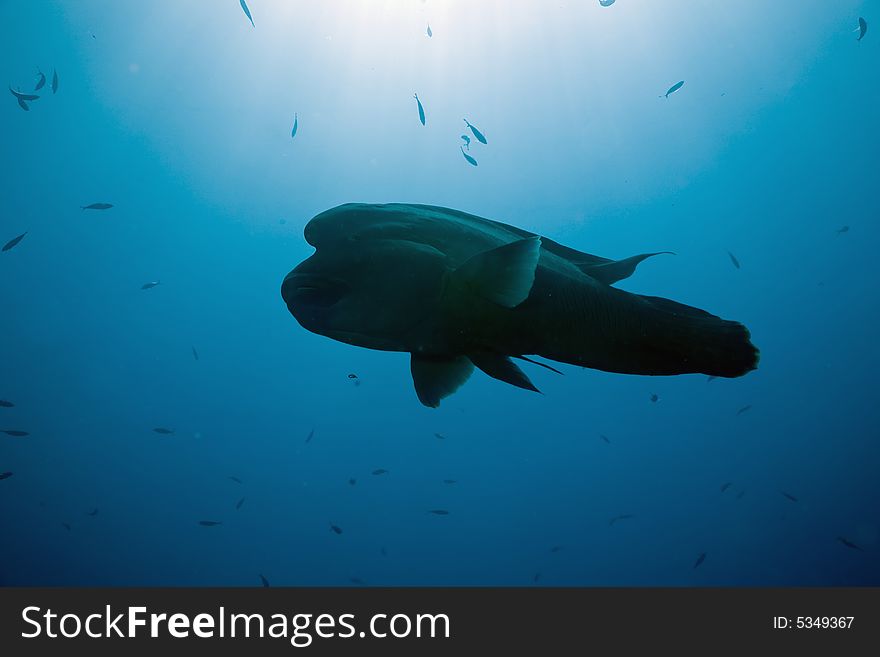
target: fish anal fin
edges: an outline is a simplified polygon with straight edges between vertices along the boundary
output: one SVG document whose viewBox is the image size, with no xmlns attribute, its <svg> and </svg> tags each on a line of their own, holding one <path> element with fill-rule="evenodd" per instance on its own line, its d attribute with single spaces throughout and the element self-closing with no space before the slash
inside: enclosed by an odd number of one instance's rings
<svg viewBox="0 0 880 657">
<path fill-rule="evenodd" d="M 475 366 L 491 377 L 517 387 L 536 392 L 541 392 L 534 385 L 523 371 L 505 355 L 488 352 L 481 352 L 468 355 Z"/>
<path fill-rule="evenodd" d="M 417 396 L 423 405 L 433 408 L 437 408 L 443 398 L 448 397 L 461 387 L 468 379 L 473 371 L 473 363 L 465 356 L 426 356 L 413 353 L 411 357 L 411 372 Z"/>
<path fill-rule="evenodd" d="M 598 264 L 592 263 L 575 263 L 582 272 L 603 283 L 610 285 L 614 283 L 627 278 L 633 274 L 640 263 L 648 258 L 658 255 L 665 254 L 675 255 L 673 252 L 663 251 L 665 252 L 658 252 L 635 255 L 621 260 L 614 260 Z"/>
<path fill-rule="evenodd" d="M 469 290 L 501 306 L 512 308 L 525 301 L 531 291 L 540 254 L 541 237 L 535 236 L 512 242 L 496 248 L 474 255 L 452 273 L 454 280 Z"/>
</svg>

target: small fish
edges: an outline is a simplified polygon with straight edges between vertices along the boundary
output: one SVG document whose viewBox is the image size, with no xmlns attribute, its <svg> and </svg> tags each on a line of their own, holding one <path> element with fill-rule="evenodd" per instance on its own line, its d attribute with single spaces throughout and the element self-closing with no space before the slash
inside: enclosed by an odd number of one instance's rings
<svg viewBox="0 0 880 657">
<path fill-rule="evenodd" d="M 608 437 L 603 434 L 600 434 L 600 438 L 605 442 L 609 444 L 611 442 Z"/>
<path fill-rule="evenodd" d="M 701 553 L 696 560 L 693 567 L 695 569 L 699 567 L 705 560 L 706 556 L 706 553 Z"/>
<path fill-rule="evenodd" d="M 785 491 L 778 491 L 786 498 L 792 502 L 798 503 L 798 498 Z"/>
<path fill-rule="evenodd" d="M 253 27 L 255 28 L 255 25 L 251 13 L 245 0 L 240 0 L 240 4 L 243 11 L 246 16 L 251 22 Z"/>
<path fill-rule="evenodd" d="M 449 515 L 450 512 L 448 510 L 440 509 L 433 509 L 428 511 L 428 513 L 436 515 L 443 515 L 441 516 Z"/>
<path fill-rule="evenodd" d="M 463 134 L 459 137 L 464 141 L 465 148 L 469 151 L 469 146 L 471 142 L 471 138 L 467 135 Z"/>
<path fill-rule="evenodd" d="M 850 227 L 847 225 L 845 225 L 836 231 L 836 235 L 838 236 L 845 233 L 849 232 Z"/>
<path fill-rule="evenodd" d="M 388 473 L 389 471 L 385 469 L 381 468 L 379 468 L 372 471 L 372 475 L 383 475 Z"/>
<path fill-rule="evenodd" d="M 153 429 L 154 432 L 158 434 L 167 435 L 174 434 L 174 430 L 162 427 L 158 427 Z"/>
<path fill-rule="evenodd" d="M 52 93 L 54 94 L 57 92 L 58 88 L 58 77 L 57 70 L 53 70 L 53 76 L 51 84 Z"/>
<path fill-rule="evenodd" d="M 338 535 L 342 535 L 343 531 L 340 527 L 331 524 L 330 527 L 331 531 L 332 531 Z"/>
<path fill-rule="evenodd" d="M 293 138 L 296 136 L 298 128 L 298 116 L 295 112 L 295 118 L 292 129 L 291 134 L 291 138 Z"/>
<path fill-rule="evenodd" d="M 472 157 L 466 153 L 462 147 L 460 147 L 463 156 L 467 162 L 473 166 L 478 166 L 478 164 L 476 160 Z"/>
<path fill-rule="evenodd" d="M 24 238 L 28 234 L 26 232 L 12 239 L 4 245 L 0 251 L 5 252 L 10 250 L 20 243 Z"/>
<path fill-rule="evenodd" d="M 608 527 L 613 526 L 617 522 L 621 520 L 631 519 L 635 517 L 634 515 L 630 514 L 624 514 L 613 517 L 609 520 Z"/>
<path fill-rule="evenodd" d="M 258 574 L 261 581 L 263 587 L 270 587 L 270 584 L 268 580 L 262 574 Z"/>
<path fill-rule="evenodd" d="M 12 402 L 5 400 L 0 399 L 0 407 L 5 408 L 11 408 L 15 406 Z"/>
<path fill-rule="evenodd" d="M 348 482 L 350 486 L 355 486 L 357 482 L 356 478 L 349 478 Z"/>
<path fill-rule="evenodd" d="M 221 525 L 222 523 L 221 521 L 203 520 L 202 520 L 197 523 L 201 526 L 210 527 Z"/>
<path fill-rule="evenodd" d="M 447 438 L 443 435 L 435 432 L 434 435 L 437 439 L 444 440 Z"/>
<path fill-rule="evenodd" d="M 450 479 L 444 479 L 443 482 L 444 484 L 451 485 L 456 483 L 457 481 L 458 480 Z"/>
<path fill-rule="evenodd" d="M 861 547 L 854 543 L 839 535 L 836 540 L 843 544 L 845 546 L 854 550 L 863 551 Z"/>
<path fill-rule="evenodd" d="M 727 482 L 722 485 L 720 490 L 723 493 L 731 486 L 733 482 Z"/>
<path fill-rule="evenodd" d="M 483 144 L 487 144 L 486 138 L 480 130 L 470 123 L 467 119 L 463 119 L 467 126 L 471 131 L 474 136 L 479 142 Z"/>
<path fill-rule="evenodd" d="M 61 522 L 62 526 L 68 531 L 71 531 L 72 529 L 71 525 L 65 522 Z"/>
<path fill-rule="evenodd" d="M 550 552 L 553 553 L 557 553 L 562 550 L 562 546 L 558 545 L 554 545 L 556 546 L 551 547 Z"/>
<path fill-rule="evenodd" d="M 752 407 L 751 405 L 746 405 L 738 410 L 736 413 L 736 417 L 737 416 L 741 415 L 749 411 Z"/>
<path fill-rule="evenodd" d="M 609 7 L 614 4 L 615 0 L 599 0 L 599 2 L 600 6 L 605 7 Z"/>
<path fill-rule="evenodd" d="M 358 379 L 358 377 L 356 374 L 352 373 L 351 373 L 347 375 L 348 379 Z"/>
<path fill-rule="evenodd" d="M 434 35 L 433 34 L 430 24 L 427 25 L 426 36 L 430 38 Z"/>
<path fill-rule="evenodd" d="M 195 347 L 193 345 L 191 348 L 194 359 L 197 361 L 199 360 L 199 355 Z"/>
<path fill-rule="evenodd" d="M 414 94 L 414 97 L 417 101 L 419 119 L 422 125 L 426 125 L 426 121 L 425 114 L 421 101 L 419 99 L 417 94 Z"/>
<path fill-rule="evenodd" d="M 19 107 L 25 111 L 29 111 L 29 109 L 30 109 L 28 105 L 23 99 L 20 98 L 17 100 Z"/>
<path fill-rule="evenodd" d="M 34 90 L 37 91 L 43 88 L 46 82 L 46 76 L 38 68 L 38 78 Z"/>
<path fill-rule="evenodd" d="M 736 498 L 737 500 L 742 499 L 746 491 L 743 488 L 736 496 Z"/>
<path fill-rule="evenodd" d="M 736 269 L 740 269 L 741 268 L 740 263 L 733 253 L 729 252 L 731 251 L 727 251 L 729 257 L 732 263 Z"/>
<path fill-rule="evenodd" d="M 236 510 L 240 510 L 240 509 L 245 501 L 245 498 L 243 497 L 236 503 L 235 508 Z"/>
<path fill-rule="evenodd" d="M 105 210 L 115 207 L 109 203 L 93 203 L 86 206 L 81 206 L 81 210 Z"/>
<path fill-rule="evenodd" d="M 95 508 L 91 511 L 85 514 L 91 517 L 94 517 L 98 515 L 98 508 Z"/>
<path fill-rule="evenodd" d="M 146 283 L 141 286 L 141 290 L 148 290 L 160 285 L 161 282 L 157 280 L 158 281 L 154 281 L 148 282 Z"/>
<path fill-rule="evenodd" d="M 7 479 L 13 475 L 13 472 L 9 471 L 10 472 L 4 472 L 0 473 L 0 480 L 4 480 Z"/>
<path fill-rule="evenodd" d="M 237 477 L 233 476 L 227 476 L 227 480 L 228 479 L 238 484 L 242 484 L 243 483 L 241 479 Z"/>
<path fill-rule="evenodd" d="M 6 429 L 8 430 L 0 430 L 4 433 L 10 436 L 17 437 L 21 437 L 30 436 L 29 432 L 24 431 L 20 430 L 12 430 Z"/>
<path fill-rule="evenodd" d="M 866 33 L 867 29 L 867 23 L 863 17 L 859 17 L 858 22 L 858 27 L 859 35 L 856 41 L 861 41 L 864 37 Z"/>
<path fill-rule="evenodd" d="M 38 95 L 25 93 L 13 90 L 10 85 L 9 89 L 13 96 L 14 96 L 20 101 L 28 101 L 28 102 L 36 100 L 41 97 Z"/>
<path fill-rule="evenodd" d="M 658 395 L 653 393 L 650 396 L 650 401 L 656 403 L 659 399 Z"/>
<path fill-rule="evenodd" d="M 315 433 L 315 429 L 313 428 L 309 433 L 305 441 L 305 443 L 309 443 L 312 439 L 313 438 Z"/>
<path fill-rule="evenodd" d="M 680 89 L 684 85 L 684 81 L 679 81 L 668 89 L 664 97 L 668 99 L 668 97 L 672 94 Z"/>
</svg>

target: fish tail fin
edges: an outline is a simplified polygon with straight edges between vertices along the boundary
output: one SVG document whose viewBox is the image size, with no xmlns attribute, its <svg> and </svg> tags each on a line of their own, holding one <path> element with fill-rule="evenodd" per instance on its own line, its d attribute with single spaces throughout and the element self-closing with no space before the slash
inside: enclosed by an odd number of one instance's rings
<svg viewBox="0 0 880 657">
<path fill-rule="evenodd" d="M 741 376 L 757 368 L 760 352 L 751 342 L 749 330 L 741 323 L 723 319 L 702 310 L 660 297 L 638 295 L 641 300 L 649 305 L 650 311 L 645 318 L 640 337 L 628 345 L 640 367 L 650 374 L 702 373 L 711 376 L 732 378 Z"/>
</svg>

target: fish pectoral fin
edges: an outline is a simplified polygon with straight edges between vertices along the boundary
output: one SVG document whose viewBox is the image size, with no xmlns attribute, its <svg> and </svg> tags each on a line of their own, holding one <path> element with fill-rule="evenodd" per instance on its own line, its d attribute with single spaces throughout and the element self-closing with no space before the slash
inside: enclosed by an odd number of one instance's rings
<svg viewBox="0 0 880 657">
<path fill-rule="evenodd" d="M 505 355 L 488 352 L 482 352 L 468 355 L 475 366 L 491 377 L 523 389 L 540 392 L 534 385 L 523 371 Z"/>
<path fill-rule="evenodd" d="M 610 285 L 614 283 L 627 278 L 635 272 L 636 268 L 641 262 L 650 257 L 662 254 L 675 254 L 672 252 L 665 251 L 660 252 L 641 254 L 618 260 L 614 260 L 598 264 L 592 263 L 575 263 L 580 268 L 582 272 L 603 283 Z"/>
<path fill-rule="evenodd" d="M 423 405 L 433 408 L 437 408 L 441 400 L 451 395 L 465 383 L 473 372 L 474 364 L 465 356 L 426 356 L 412 353 L 411 358 L 411 372 L 417 396 Z"/>
<path fill-rule="evenodd" d="M 538 235 L 507 244 L 478 254 L 471 257 L 453 272 L 452 277 L 467 289 L 501 306 L 512 308 L 525 301 L 531 291 L 540 254 L 541 239 Z"/>
</svg>

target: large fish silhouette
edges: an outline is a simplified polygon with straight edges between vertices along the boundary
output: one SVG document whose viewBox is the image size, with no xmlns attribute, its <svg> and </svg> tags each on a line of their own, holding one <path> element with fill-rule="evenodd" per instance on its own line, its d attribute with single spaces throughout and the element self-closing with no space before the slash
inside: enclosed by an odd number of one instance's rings
<svg viewBox="0 0 880 657">
<path fill-rule="evenodd" d="M 668 299 L 630 293 L 611 286 L 632 274 L 639 263 L 656 253 L 642 254 L 616 261 L 581 252 L 513 226 L 442 207 L 402 204 L 345 204 L 317 215 L 305 226 L 304 237 L 317 251 L 286 275 L 280 290 L 290 312 L 306 330 L 349 344 L 372 349 L 411 353 L 411 374 L 420 402 L 433 408 L 467 381 L 475 366 L 492 377 L 528 390 L 538 390 L 511 358 L 529 360 L 529 355 L 610 372 L 649 375 L 696 373 L 735 378 L 756 368 L 759 351 L 751 344 L 749 331 L 741 324 Z"/>
</svg>

